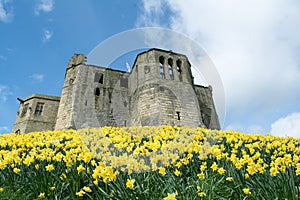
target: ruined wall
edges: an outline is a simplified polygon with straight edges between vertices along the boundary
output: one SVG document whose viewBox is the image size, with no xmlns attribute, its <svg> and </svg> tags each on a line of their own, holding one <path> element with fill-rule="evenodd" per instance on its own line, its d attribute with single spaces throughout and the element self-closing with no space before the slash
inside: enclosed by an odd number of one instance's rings
<svg viewBox="0 0 300 200">
<path fill-rule="evenodd" d="M 56 129 L 65 129 L 72 128 L 76 129 L 88 127 L 115 126 L 119 126 L 126 125 L 128 118 L 128 85 L 128 75 L 124 72 L 91 65 L 87 65 L 83 62 L 71 67 L 67 68 L 66 76 L 62 93 L 62 97 L 56 124 Z M 79 60 L 75 57 L 81 56 L 81 54 L 75 54 L 69 63 L 73 60 Z"/>
<path fill-rule="evenodd" d="M 204 123 L 207 128 L 214 129 L 220 129 L 220 126 L 217 113 L 215 107 L 213 99 L 212 91 L 212 87 L 210 86 L 206 87 L 197 85 L 195 85 L 195 90 L 198 100 L 201 111 L 201 115 Z"/>
<path fill-rule="evenodd" d="M 16 117 L 16 121 L 13 127 L 12 132 L 16 132 L 18 129 L 21 132 L 32 132 L 41 131 L 54 130 L 55 126 L 55 123 L 59 105 L 60 97 L 56 97 L 44 95 L 34 94 L 22 100 Z"/>
<path fill-rule="evenodd" d="M 79 80 L 80 84 L 76 85 L 76 88 L 74 92 L 75 99 L 74 104 L 74 119 L 76 124 L 76 128 L 107 126 L 122 126 L 126 124 L 128 109 L 128 82 L 126 73 L 124 72 L 88 65 L 81 65 L 78 70 L 80 75 Z"/>
</svg>

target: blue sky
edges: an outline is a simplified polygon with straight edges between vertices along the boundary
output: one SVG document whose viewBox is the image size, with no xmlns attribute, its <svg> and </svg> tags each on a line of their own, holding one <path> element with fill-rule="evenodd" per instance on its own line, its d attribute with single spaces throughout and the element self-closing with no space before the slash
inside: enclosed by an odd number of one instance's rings
<svg viewBox="0 0 300 200">
<path fill-rule="evenodd" d="M 114 35 L 127 30 L 143 27 L 162 27 L 171 29 L 186 35 L 203 47 L 214 63 L 223 82 L 226 101 L 226 116 L 223 128 L 246 132 L 271 133 L 275 135 L 289 135 L 298 136 L 300 132 L 300 59 L 299 55 L 300 51 L 300 2 L 291 0 L 279 1 L 267 0 L 262 2 L 257 0 L 239 2 L 234 0 L 225 3 L 221 1 L 179 1 L 175 0 L 153 1 L 118 0 L 94 1 L 65 0 L 61 1 L 49 0 L 0 0 L 0 133 L 9 132 L 12 127 L 19 104 L 16 98 L 29 96 L 33 93 L 41 93 L 60 97 L 66 64 L 75 52 L 87 54 L 101 42 Z M 126 57 L 129 63 L 134 59 Z"/>
</svg>

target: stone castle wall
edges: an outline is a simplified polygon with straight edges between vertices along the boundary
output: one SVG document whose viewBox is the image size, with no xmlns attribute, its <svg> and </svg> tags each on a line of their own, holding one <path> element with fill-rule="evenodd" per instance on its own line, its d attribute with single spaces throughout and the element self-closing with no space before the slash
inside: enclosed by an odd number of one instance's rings
<svg viewBox="0 0 300 200">
<path fill-rule="evenodd" d="M 156 124 L 183 125 L 195 127 L 198 126 L 203 126 L 200 114 L 200 110 L 197 98 L 194 91 L 192 81 L 193 80 L 190 68 L 190 64 L 185 56 L 171 52 L 156 50 L 152 50 L 138 55 L 130 79 L 130 89 L 132 101 L 130 110 L 132 125 L 151 125 Z M 160 58 L 163 58 L 162 65 L 164 73 L 164 77 L 162 79 L 160 72 Z M 172 72 L 169 74 L 168 62 L 172 60 Z M 180 73 L 177 69 L 177 60 L 181 63 Z"/>
<path fill-rule="evenodd" d="M 60 97 L 47 96 L 47 95 L 34 94 L 22 100 L 20 98 L 20 106 L 16 118 L 16 122 L 13 127 L 12 132 L 17 132 L 18 130 L 21 132 L 32 132 L 44 130 L 45 131 L 50 130 L 54 130 L 57 113 L 60 100 Z M 43 106 L 41 111 L 37 109 L 38 104 Z"/>
<path fill-rule="evenodd" d="M 218 116 L 215 107 L 212 94 L 212 90 L 211 86 L 207 87 L 196 85 L 194 86 L 195 90 L 201 111 L 201 116 L 203 120 L 205 127 L 208 127 L 212 129 L 220 129 L 220 126 Z"/>
<path fill-rule="evenodd" d="M 89 65 L 85 64 L 85 56 L 82 54 L 74 54 L 73 58 L 69 61 L 65 76 L 64 84 L 60 101 L 56 106 L 52 106 L 55 110 L 44 112 L 44 118 L 40 121 L 34 121 L 30 118 L 22 119 L 17 117 L 14 130 L 19 127 L 27 127 L 23 131 L 36 130 L 33 126 L 38 126 L 43 130 L 50 129 L 50 120 L 52 129 L 76 129 L 90 127 L 115 126 L 139 126 L 162 125 L 162 124 L 220 129 L 218 118 L 214 105 L 211 87 L 207 87 L 194 85 L 191 67 L 187 57 L 184 55 L 158 49 L 149 49 L 151 50 L 139 54 L 130 73 L 97 66 Z M 47 107 L 53 104 L 46 101 Z M 32 100 L 32 104 L 37 102 Z"/>
</svg>

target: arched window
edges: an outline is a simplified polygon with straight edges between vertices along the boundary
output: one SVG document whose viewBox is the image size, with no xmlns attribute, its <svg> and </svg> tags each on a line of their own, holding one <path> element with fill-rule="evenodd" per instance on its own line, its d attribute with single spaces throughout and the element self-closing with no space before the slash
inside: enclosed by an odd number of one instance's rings
<svg viewBox="0 0 300 200">
<path fill-rule="evenodd" d="M 177 60 L 176 63 L 176 67 L 178 74 L 180 82 L 181 80 L 182 82 L 182 72 L 181 68 L 182 64 L 181 60 Z"/>
<path fill-rule="evenodd" d="M 165 79 L 164 64 L 164 58 L 165 57 L 161 56 L 159 58 L 160 74 L 161 78 Z"/>
<path fill-rule="evenodd" d="M 173 69 L 172 70 L 173 61 L 170 57 L 168 60 L 168 67 L 169 75 L 171 80 L 174 80 Z"/>
<path fill-rule="evenodd" d="M 97 88 L 95 90 L 95 96 L 100 96 L 100 90 L 101 89 Z"/>
</svg>

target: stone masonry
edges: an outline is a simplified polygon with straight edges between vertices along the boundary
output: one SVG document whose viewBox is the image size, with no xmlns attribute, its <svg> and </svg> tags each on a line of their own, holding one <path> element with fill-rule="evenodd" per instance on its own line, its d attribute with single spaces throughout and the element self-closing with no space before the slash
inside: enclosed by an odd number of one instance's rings
<svg viewBox="0 0 300 200">
<path fill-rule="evenodd" d="M 38 98 L 45 99 L 46 95 L 33 95 L 21 101 L 19 113 L 17 116 L 13 131 L 19 130 L 23 132 L 38 131 L 58 129 L 77 129 L 89 127 L 116 126 L 153 126 L 165 124 L 172 125 L 196 127 L 204 127 L 212 129 L 220 129 L 219 123 L 213 100 L 211 86 L 206 87 L 194 84 L 190 63 L 185 55 L 159 49 L 151 49 L 138 55 L 132 68 L 131 72 L 127 72 L 110 69 L 103 67 L 85 64 L 85 56 L 82 54 L 75 54 L 70 60 L 67 67 L 65 77 L 61 98 L 47 96 L 48 100 L 42 101 Z M 38 103 L 43 103 L 42 111 L 40 116 L 40 121 L 34 121 L 37 117 L 32 113 L 28 113 L 28 117 L 19 117 L 25 106 L 30 104 L 32 108 L 38 109 Z M 50 126 L 40 125 L 42 122 Z M 51 110 L 45 109 L 51 106 Z"/>
<path fill-rule="evenodd" d="M 24 99 L 18 99 L 20 103 L 19 111 L 17 112 L 16 121 L 13 127 L 12 132 L 32 132 L 44 130 L 54 130 L 57 114 L 58 108 L 60 101 L 60 97 L 56 97 L 52 96 L 38 94 L 34 94 Z"/>
</svg>

